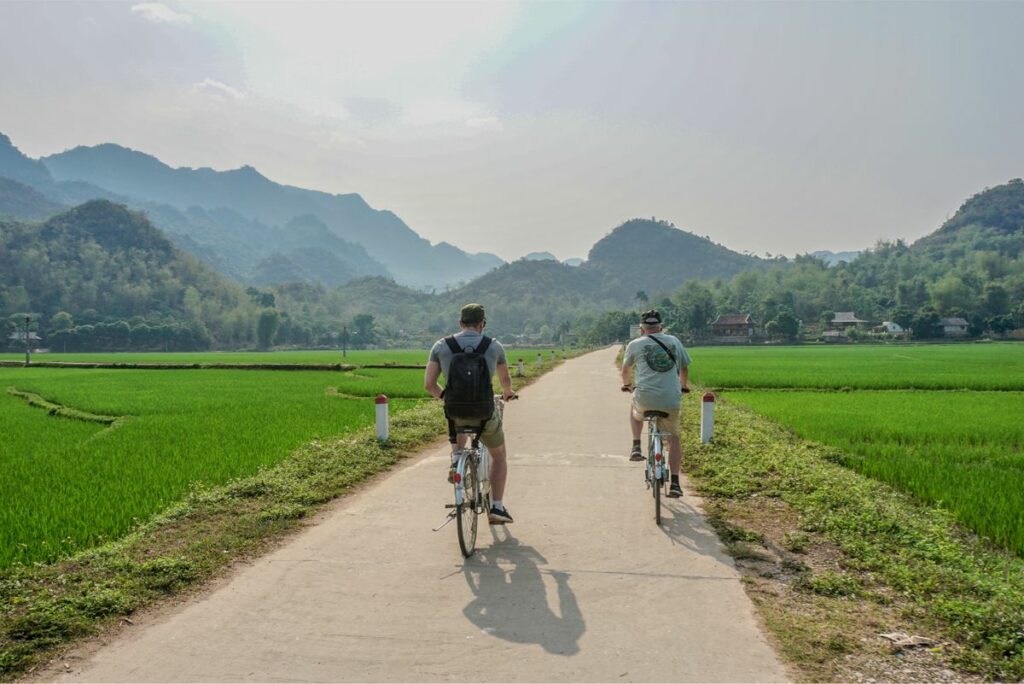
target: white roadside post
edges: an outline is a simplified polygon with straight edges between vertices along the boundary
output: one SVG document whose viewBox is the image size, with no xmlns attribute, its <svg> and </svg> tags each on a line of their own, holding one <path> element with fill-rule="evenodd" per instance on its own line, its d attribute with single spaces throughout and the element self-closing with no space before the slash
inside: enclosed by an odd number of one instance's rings
<svg viewBox="0 0 1024 684">
<path fill-rule="evenodd" d="M 710 392 L 706 392 L 702 398 L 701 421 L 701 427 L 700 436 L 702 445 L 710 442 L 713 436 L 714 422 L 715 398 L 714 394 Z"/>
<path fill-rule="evenodd" d="M 375 398 L 376 416 L 376 435 L 378 440 L 386 442 L 389 438 L 389 408 L 388 399 L 385 395 L 381 394 Z"/>
<path fill-rule="evenodd" d="M 543 364 L 543 358 L 542 353 L 538 353 L 537 356 L 537 368 L 541 368 Z"/>
<path fill-rule="evenodd" d="M 525 366 L 523 358 L 518 358 L 518 377 L 525 377 Z"/>
<path fill-rule="evenodd" d="M 553 349 L 551 352 L 551 358 L 553 362 L 556 358 L 556 353 Z"/>
</svg>

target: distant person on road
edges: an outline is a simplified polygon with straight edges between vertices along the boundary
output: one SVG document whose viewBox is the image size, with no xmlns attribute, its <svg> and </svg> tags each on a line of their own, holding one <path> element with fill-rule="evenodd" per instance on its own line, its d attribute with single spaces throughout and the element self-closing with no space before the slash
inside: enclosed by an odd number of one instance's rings
<svg viewBox="0 0 1024 684">
<path fill-rule="evenodd" d="M 454 429 L 458 427 L 483 425 L 479 437 L 480 441 L 489 451 L 491 460 L 489 473 L 492 495 L 492 505 L 488 517 L 490 524 L 512 523 L 513 519 L 502 501 L 507 477 L 507 461 L 502 416 L 493 401 L 492 377 L 497 373 L 502 389 L 502 396 L 507 401 L 517 397 L 513 391 L 504 348 L 499 342 L 483 334 L 486 323 L 484 306 L 473 303 L 462 307 L 459 324 L 460 332 L 437 341 L 431 350 L 425 373 L 424 384 L 426 391 L 435 397 L 444 399 L 452 446 L 452 463 L 449 470 L 449 480 L 457 462 L 457 451 L 465 446 L 468 436 L 464 434 L 455 435 Z M 475 396 L 453 396 L 454 392 L 475 394 L 466 382 L 453 382 L 450 375 L 454 359 L 457 367 L 472 372 L 474 363 L 486 363 L 485 376 L 476 388 Z M 477 405 L 485 398 L 490 402 L 484 414 L 476 414 Z M 447 380 L 444 391 L 437 382 L 442 373 Z"/>
<path fill-rule="evenodd" d="M 641 445 L 644 412 L 654 410 L 668 413 L 668 418 L 657 418 L 658 429 L 668 437 L 671 482 L 668 496 L 676 498 L 682 495 L 679 479 L 681 458 L 680 427 L 680 406 L 682 393 L 688 392 L 688 370 L 691 360 L 681 341 L 674 336 L 664 333 L 661 314 L 655 309 L 642 313 L 640 321 L 642 336 L 630 342 L 625 351 L 622 366 L 622 390 L 633 394 L 630 422 L 633 440 L 630 455 L 630 461 L 644 461 Z M 633 382 L 634 369 L 636 376 L 635 386 Z"/>
</svg>

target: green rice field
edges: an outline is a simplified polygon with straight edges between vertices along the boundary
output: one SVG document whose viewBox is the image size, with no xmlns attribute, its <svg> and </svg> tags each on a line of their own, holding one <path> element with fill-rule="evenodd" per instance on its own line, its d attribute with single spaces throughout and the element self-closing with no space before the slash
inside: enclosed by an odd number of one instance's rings
<svg viewBox="0 0 1024 684">
<path fill-rule="evenodd" d="M 920 389 L 1024 390 L 1024 343 L 1000 343 L 912 345 L 873 345 L 758 347 L 699 347 L 692 350 L 693 361 L 692 378 L 706 387 L 725 388 Z"/>
<path fill-rule="evenodd" d="M 0 369 L 0 421 L 4 427 L 0 447 L 0 568 L 13 562 L 50 561 L 74 550 L 120 536 L 137 522 L 179 500 L 193 483 L 217 485 L 271 466 L 311 439 L 336 435 L 373 424 L 374 416 L 372 397 L 382 390 L 393 398 L 393 412 L 423 399 L 421 371 L 363 369 L 353 373 L 204 370 L 139 371 L 40 369 Z M 39 395 L 50 401 L 93 414 L 126 417 L 115 426 L 53 416 L 6 391 L 9 386 Z"/>
<path fill-rule="evenodd" d="M 842 451 L 844 464 L 864 474 L 893 485 L 924 501 L 949 510 L 961 523 L 1002 546 L 1024 555 L 1024 393 L 1012 392 L 871 391 L 831 392 L 729 391 L 725 396 L 791 428 L 802 437 L 833 446 Z"/>
<path fill-rule="evenodd" d="M 704 386 L 718 388 L 726 399 L 744 405 L 788 427 L 801 437 L 839 448 L 845 465 L 950 511 L 963 524 L 1003 547 L 1024 554 L 1024 345 L 1009 343 L 942 345 L 882 345 L 694 348 L 692 377 Z"/>
</svg>

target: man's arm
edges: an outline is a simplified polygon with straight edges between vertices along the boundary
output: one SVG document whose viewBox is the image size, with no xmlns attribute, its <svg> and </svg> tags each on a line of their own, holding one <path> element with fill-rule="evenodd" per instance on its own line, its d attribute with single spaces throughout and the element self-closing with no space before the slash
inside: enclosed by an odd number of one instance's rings
<svg viewBox="0 0 1024 684">
<path fill-rule="evenodd" d="M 426 367 L 424 378 L 424 388 L 428 393 L 437 398 L 441 398 L 442 390 L 438 383 L 441 370 L 439 361 L 429 361 Z"/>
<path fill-rule="evenodd" d="M 681 366 L 679 376 L 681 388 L 685 389 L 689 389 L 688 384 L 688 366 Z"/>
<path fill-rule="evenodd" d="M 622 386 L 625 387 L 632 385 L 633 379 L 633 361 L 628 362 L 624 360 L 622 366 L 621 376 L 622 382 Z"/>
<path fill-rule="evenodd" d="M 506 400 L 511 400 L 517 396 L 512 387 L 512 382 L 507 363 L 503 360 L 496 365 L 496 370 L 503 392 L 503 398 Z"/>
</svg>

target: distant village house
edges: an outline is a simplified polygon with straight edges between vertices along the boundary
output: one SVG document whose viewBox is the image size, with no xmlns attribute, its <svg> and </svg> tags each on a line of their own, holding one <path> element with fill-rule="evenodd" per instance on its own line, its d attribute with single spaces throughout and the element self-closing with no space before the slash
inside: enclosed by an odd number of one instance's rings
<svg viewBox="0 0 1024 684">
<path fill-rule="evenodd" d="M 943 336 L 952 338 L 959 337 L 964 337 L 968 335 L 968 329 L 969 325 L 968 321 L 960 317 L 953 317 L 951 318 L 944 318 L 940 319 L 939 323 Z"/>
<path fill-rule="evenodd" d="M 725 342 L 741 342 L 748 341 L 754 337 L 757 328 L 757 324 L 750 314 L 720 314 L 711 325 L 712 334 L 716 341 Z"/>
<path fill-rule="evenodd" d="M 854 312 L 836 312 L 831 322 L 832 328 L 839 330 L 844 330 L 852 328 L 856 328 L 861 325 L 868 323 L 867 321 L 860 319 L 855 316 Z"/>
</svg>

